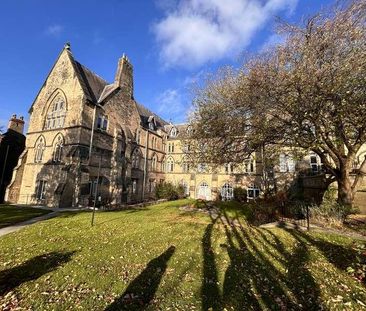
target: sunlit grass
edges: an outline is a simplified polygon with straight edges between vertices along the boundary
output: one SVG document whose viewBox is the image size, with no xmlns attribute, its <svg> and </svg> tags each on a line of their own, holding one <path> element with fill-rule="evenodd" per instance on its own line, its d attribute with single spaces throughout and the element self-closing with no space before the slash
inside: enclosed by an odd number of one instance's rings
<svg viewBox="0 0 366 311">
<path fill-rule="evenodd" d="M 308 234 L 280 229 L 260 229 L 248 225 L 242 217 L 238 218 L 235 227 L 228 224 L 235 215 L 221 217 L 227 221 L 211 219 L 207 213 L 182 211 L 177 207 L 187 205 L 192 201 L 183 200 L 151 206 L 146 209 L 96 213 L 96 226 L 91 227 L 91 212 L 65 213 L 59 217 L 42 222 L 0 239 L 1 254 L 0 259 L 0 303 L 4 306 L 15 305 L 25 309 L 44 310 L 82 309 L 87 310 L 195 310 L 224 310 L 274 309 L 317 310 L 321 308 L 331 310 L 361 310 L 366 299 L 366 288 L 348 268 L 363 258 L 363 244 L 340 236 L 315 233 Z"/>
</svg>

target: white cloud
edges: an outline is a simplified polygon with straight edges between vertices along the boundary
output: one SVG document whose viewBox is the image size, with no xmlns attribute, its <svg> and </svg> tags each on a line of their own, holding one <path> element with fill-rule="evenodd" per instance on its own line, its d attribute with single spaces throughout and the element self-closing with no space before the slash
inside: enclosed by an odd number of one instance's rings
<svg viewBox="0 0 366 311">
<path fill-rule="evenodd" d="M 46 34 L 52 36 L 57 36 L 61 34 L 63 32 L 64 28 L 63 26 L 58 24 L 54 24 L 47 27 L 45 31 Z"/>
<path fill-rule="evenodd" d="M 180 122 L 184 121 L 188 107 L 185 106 L 183 102 L 183 97 L 179 90 L 175 89 L 167 89 L 158 96 L 155 101 L 157 108 L 157 113 L 161 115 L 164 118 L 168 118 L 167 120 L 171 119 L 171 121 L 176 122 Z"/>
<path fill-rule="evenodd" d="M 170 67 L 175 66 L 196 67 L 210 61 L 214 61 L 234 55 L 249 45 L 256 32 L 266 24 L 272 16 L 282 11 L 292 11 L 296 6 L 297 0 L 216 0 L 180 0 L 174 9 L 166 9 L 164 18 L 155 24 L 153 28 L 157 41 L 161 46 L 160 56 L 165 66 Z"/>
</svg>

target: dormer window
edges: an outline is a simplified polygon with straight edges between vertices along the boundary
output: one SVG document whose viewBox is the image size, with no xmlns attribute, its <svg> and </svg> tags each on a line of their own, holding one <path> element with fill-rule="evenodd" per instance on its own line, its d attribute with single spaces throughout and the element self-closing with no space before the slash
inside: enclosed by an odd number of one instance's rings
<svg viewBox="0 0 366 311">
<path fill-rule="evenodd" d="M 150 116 L 148 120 L 148 125 L 150 130 L 155 130 L 156 127 L 155 120 L 154 116 Z"/>
<path fill-rule="evenodd" d="M 176 137 L 177 135 L 177 129 L 174 127 L 173 127 L 170 132 L 170 137 Z"/>
<path fill-rule="evenodd" d="M 108 127 L 108 117 L 103 115 L 99 115 L 97 121 L 96 128 L 102 130 L 102 131 L 106 131 Z"/>
</svg>

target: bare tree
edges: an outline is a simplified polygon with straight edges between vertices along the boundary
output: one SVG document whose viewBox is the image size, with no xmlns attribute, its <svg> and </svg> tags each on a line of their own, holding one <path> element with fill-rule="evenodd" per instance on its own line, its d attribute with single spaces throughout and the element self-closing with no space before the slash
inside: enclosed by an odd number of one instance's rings
<svg viewBox="0 0 366 311">
<path fill-rule="evenodd" d="M 338 202 L 344 204 L 352 204 L 357 186 L 366 170 L 366 159 L 361 165 L 355 177 L 350 175 L 356 155 L 366 140 L 366 1 L 359 0 L 333 8 L 330 12 L 318 14 L 308 19 L 304 26 L 282 24 L 281 31 L 285 38 L 285 42 L 269 53 L 257 55 L 248 61 L 237 71 L 227 70 L 207 83 L 197 94 L 195 101 L 196 110 L 192 117 L 192 124 L 196 130 L 191 138 L 205 141 L 208 162 L 239 161 L 258 148 L 264 146 L 273 146 L 289 148 L 300 148 L 305 151 L 312 151 L 319 155 L 326 171 L 329 183 L 336 181 L 338 185 Z"/>
</svg>

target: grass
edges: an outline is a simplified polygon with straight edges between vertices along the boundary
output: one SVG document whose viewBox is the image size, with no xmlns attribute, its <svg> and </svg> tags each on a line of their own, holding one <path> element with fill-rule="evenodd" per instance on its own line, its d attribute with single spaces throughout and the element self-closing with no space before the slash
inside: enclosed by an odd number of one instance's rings
<svg viewBox="0 0 366 311">
<path fill-rule="evenodd" d="M 17 223 L 39 216 L 49 213 L 50 211 L 45 210 L 41 209 L 26 207 L 21 207 L 6 205 L 2 205 L 1 203 L 0 208 L 0 228 L 16 224 Z"/>
<path fill-rule="evenodd" d="M 177 207 L 189 204 L 188 200 L 172 201 L 138 210 L 100 212 L 96 213 L 96 226 L 90 227 L 91 212 L 69 213 L 37 224 L 0 238 L 0 308 L 7 310 L 18 308 L 28 310 L 220 310 L 326 310 L 361 310 L 366 308 L 366 287 L 362 280 L 365 244 L 340 236 L 280 229 L 260 229 L 249 225 L 241 218 L 236 218 L 237 226 L 230 225 L 232 216 L 224 212 L 222 218 L 212 219 L 206 213 L 182 211 Z"/>
</svg>

